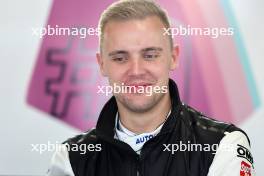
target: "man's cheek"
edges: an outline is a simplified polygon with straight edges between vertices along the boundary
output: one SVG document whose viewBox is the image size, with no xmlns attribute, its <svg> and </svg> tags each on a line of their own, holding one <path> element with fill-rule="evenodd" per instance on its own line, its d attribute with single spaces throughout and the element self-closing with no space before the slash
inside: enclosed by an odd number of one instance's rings
<svg viewBox="0 0 264 176">
<path fill-rule="evenodd" d="M 110 78 L 112 79 L 113 83 L 115 83 L 119 84 L 123 83 L 124 78 L 125 77 L 121 75 L 123 74 L 117 71 L 112 73 L 111 73 L 109 77 Z"/>
<path fill-rule="evenodd" d="M 121 69 L 116 68 L 110 64 L 106 67 L 108 67 L 107 70 L 107 75 L 109 76 L 106 76 L 110 79 L 114 80 L 118 80 L 120 76 L 121 73 L 118 71 Z"/>
<path fill-rule="evenodd" d="M 156 72 L 152 72 L 152 75 L 159 80 L 164 80 L 168 77 L 169 73 L 167 69 L 162 69 L 158 70 L 154 71 Z"/>
</svg>

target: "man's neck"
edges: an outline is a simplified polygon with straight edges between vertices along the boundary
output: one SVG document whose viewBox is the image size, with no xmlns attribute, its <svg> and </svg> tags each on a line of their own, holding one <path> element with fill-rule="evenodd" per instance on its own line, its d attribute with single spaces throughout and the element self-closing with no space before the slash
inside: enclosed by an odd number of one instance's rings
<svg viewBox="0 0 264 176">
<path fill-rule="evenodd" d="M 148 111 L 141 113 L 133 112 L 129 110 L 117 102 L 118 106 L 118 109 L 122 125 L 129 130 L 137 134 L 147 133 L 153 131 L 163 123 L 166 119 L 169 112 L 171 108 L 171 100 L 168 92 L 155 106 Z"/>
</svg>

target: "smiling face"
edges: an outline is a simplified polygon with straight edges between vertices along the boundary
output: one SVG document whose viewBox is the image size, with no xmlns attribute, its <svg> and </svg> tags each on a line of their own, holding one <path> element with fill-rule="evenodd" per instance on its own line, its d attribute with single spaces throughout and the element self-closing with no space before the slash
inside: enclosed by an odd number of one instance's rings
<svg viewBox="0 0 264 176">
<path fill-rule="evenodd" d="M 169 74 L 170 70 L 174 70 L 176 68 L 178 59 L 178 48 L 176 47 L 172 49 L 170 44 L 169 37 L 163 34 L 164 32 L 164 25 L 158 17 L 154 16 L 150 16 L 143 19 L 137 19 L 125 21 L 111 21 L 106 24 L 104 31 L 104 36 L 101 53 L 96 55 L 102 74 L 107 77 L 111 86 L 124 84 L 125 86 L 144 87 L 149 86 L 162 88 L 164 86 L 168 86 Z M 114 94 L 118 104 L 119 104 L 133 112 L 142 112 L 147 111 L 155 107 L 166 95 L 169 96 L 169 92 L 165 93 L 152 93 L 150 96 L 145 93 L 144 94 L 132 93 L 126 93 Z"/>
</svg>

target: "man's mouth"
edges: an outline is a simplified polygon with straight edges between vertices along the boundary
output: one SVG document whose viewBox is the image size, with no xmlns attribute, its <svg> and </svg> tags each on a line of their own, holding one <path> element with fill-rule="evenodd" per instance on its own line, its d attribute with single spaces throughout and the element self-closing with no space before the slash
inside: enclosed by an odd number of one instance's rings
<svg viewBox="0 0 264 176">
<path fill-rule="evenodd" d="M 145 87 L 153 85 L 150 83 L 134 83 L 132 84 L 128 84 L 125 86 L 130 86 L 133 87 L 131 86 L 136 87 Z"/>
<path fill-rule="evenodd" d="M 125 86 L 139 88 L 143 88 L 148 87 L 153 85 L 153 83 L 141 82 L 137 82 L 139 83 L 133 83 L 125 84 Z"/>
</svg>

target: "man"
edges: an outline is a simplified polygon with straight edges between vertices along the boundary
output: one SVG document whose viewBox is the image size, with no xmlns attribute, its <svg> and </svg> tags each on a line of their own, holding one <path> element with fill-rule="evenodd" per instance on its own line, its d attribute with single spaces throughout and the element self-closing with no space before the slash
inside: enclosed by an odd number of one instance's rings
<svg viewBox="0 0 264 176">
<path fill-rule="evenodd" d="M 167 15 L 155 2 L 146 0 L 127 0 L 114 3 L 103 12 L 99 25 L 101 30 L 100 39 L 100 51 L 97 55 L 97 60 L 102 74 L 108 78 L 110 86 L 125 86 L 125 90 L 134 90 L 130 92 L 113 93 L 113 97 L 107 102 L 102 110 L 97 123 L 96 128 L 65 141 L 63 146 L 64 150 L 57 151 L 53 157 L 52 163 L 47 175 L 106 176 L 133 176 L 174 176 L 201 175 L 218 176 L 253 175 L 253 159 L 249 150 L 249 141 L 245 133 L 233 125 L 216 121 L 207 117 L 190 107 L 181 103 L 175 82 L 169 78 L 169 72 L 177 68 L 179 50 L 178 46 L 174 46 L 171 36 L 164 34 L 164 29 L 170 27 Z M 83 145 L 89 146 L 85 153 L 75 149 Z M 152 94 L 147 94 L 148 88 L 152 88 Z"/>
</svg>

